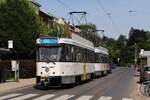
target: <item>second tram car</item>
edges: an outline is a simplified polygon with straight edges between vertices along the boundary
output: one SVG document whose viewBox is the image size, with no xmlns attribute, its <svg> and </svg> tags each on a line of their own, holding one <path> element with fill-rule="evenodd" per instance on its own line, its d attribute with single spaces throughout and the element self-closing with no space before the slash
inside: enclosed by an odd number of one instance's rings
<svg viewBox="0 0 150 100">
<path fill-rule="evenodd" d="M 36 81 L 37 85 L 52 86 L 60 86 L 64 84 L 71 84 L 78 83 L 82 81 L 87 80 L 94 78 L 94 74 L 95 70 L 94 66 L 95 62 L 95 50 L 92 42 L 89 41 L 75 34 L 73 34 L 72 38 L 59 38 L 45 37 L 41 37 L 37 39 L 37 61 L 36 63 L 37 73 L 36 77 L 37 75 Z"/>
<path fill-rule="evenodd" d="M 105 75 L 110 72 L 109 59 L 108 50 L 106 48 L 99 46 L 101 47 L 95 47 L 95 76 L 97 77 Z"/>
</svg>

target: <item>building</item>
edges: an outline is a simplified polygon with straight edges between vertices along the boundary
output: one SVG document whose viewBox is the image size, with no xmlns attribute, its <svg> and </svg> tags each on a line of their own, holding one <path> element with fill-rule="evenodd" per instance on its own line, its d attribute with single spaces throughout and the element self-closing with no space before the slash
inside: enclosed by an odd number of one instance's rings
<svg viewBox="0 0 150 100">
<path fill-rule="evenodd" d="M 40 4 L 33 0 L 28 0 L 32 3 L 30 3 L 31 5 L 35 10 L 36 14 L 40 15 L 39 14 L 39 12 L 41 5 Z"/>
<path fill-rule="evenodd" d="M 55 18 L 52 14 L 48 13 L 45 12 L 40 9 L 41 5 L 34 0 L 28 0 L 32 3 L 30 3 L 33 8 L 34 8 L 37 15 L 39 15 L 40 19 L 44 21 L 47 25 L 51 22 L 50 21 L 54 20 Z"/>
<path fill-rule="evenodd" d="M 139 56 L 141 63 L 142 66 L 146 65 L 150 66 L 150 51 L 144 51 L 144 49 L 141 49 L 141 53 L 140 51 Z"/>
</svg>

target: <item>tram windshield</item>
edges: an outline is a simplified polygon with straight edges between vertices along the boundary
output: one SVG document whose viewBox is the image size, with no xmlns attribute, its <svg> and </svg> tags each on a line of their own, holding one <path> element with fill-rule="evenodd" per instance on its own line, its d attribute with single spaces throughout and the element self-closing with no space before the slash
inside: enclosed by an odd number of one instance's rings
<svg viewBox="0 0 150 100">
<path fill-rule="evenodd" d="M 40 47 L 38 51 L 38 60 L 40 61 L 53 62 L 58 61 L 60 58 L 61 47 L 50 47 L 46 48 L 44 47 Z"/>
</svg>

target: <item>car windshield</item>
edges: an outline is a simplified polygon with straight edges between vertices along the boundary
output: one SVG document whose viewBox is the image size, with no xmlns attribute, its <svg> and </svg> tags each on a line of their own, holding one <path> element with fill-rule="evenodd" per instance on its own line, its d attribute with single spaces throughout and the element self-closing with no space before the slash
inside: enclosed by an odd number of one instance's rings
<svg viewBox="0 0 150 100">
<path fill-rule="evenodd" d="M 145 71 L 150 71 L 150 65 L 149 67 L 145 67 L 144 70 Z"/>
<path fill-rule="evenodd" d="M 50 61 L 54 62 L 59 60 L 60 56 L 61 47 L 52 47 L 48 48 L 43 47 L 39 48 L 38 56 L 39 54 L 38 59 L 38 60 L 43 61 L 45 61 L 52 62 Z"/>
</svg>

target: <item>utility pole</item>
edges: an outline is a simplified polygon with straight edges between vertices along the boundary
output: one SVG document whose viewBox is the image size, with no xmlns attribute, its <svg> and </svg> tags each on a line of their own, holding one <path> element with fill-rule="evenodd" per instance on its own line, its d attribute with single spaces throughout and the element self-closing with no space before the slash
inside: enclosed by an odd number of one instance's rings
<svg viewBox="0 0 150 100">
<path fill-rule="evenodd" d="M 71 19 L 70 22 L 72 24 L 73 28 L 73 30 L 76 30 L 74 29 L 80 25 L 88 24 L 87 23 L 87 17 L 86 19 L 87 12 L 85 11 L 71 11 L 73 12 L 69 12 L 70 17 L 69 15 L 70 18 L 68 19 Z M 85 37 L 85 35 L 83 34 L 84 39 Z M 78 18 L 79 18 L 79 19 L 78 20 Z M 74 21 L 75 20 L 77 21 Z M 75 23 L 76 22 L 78 23 Z M 87 29 L 87 31 L 88 31 L 88 30 Z"/>
<path fill-rule="evenodd" d="M 137 44 L 135 42 L 134 46 L 135 48 L 134 53 L 135 51 L 134 58 L 134 62 L 136 68 L 137 66 L 137 58 L 138 60 L 137 55 Z"/>
<path fill-rule="evenodd" d="M 86 19 L 87 12 L 85 11 L 71 11 L 73 12 L 69 12 L 70 17 L 71 19 L 71 23 L 76 26 L 80 25 L 81 24 L 87 24 L 87 17 Z M 74 22 L 75 19 L 77 23 Z M 79 18 L 79 19 L 78 20 L 78 18 Z"/>
</svg>

